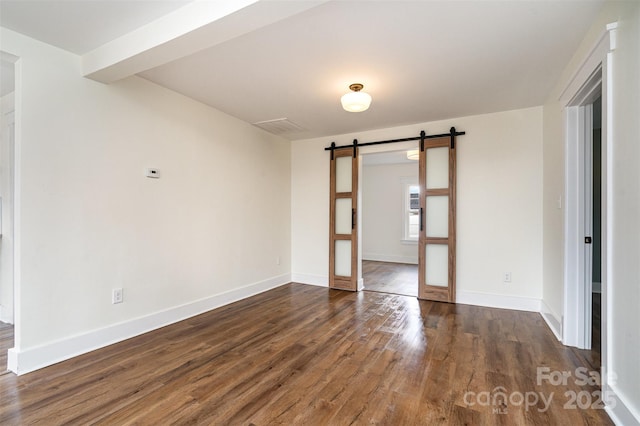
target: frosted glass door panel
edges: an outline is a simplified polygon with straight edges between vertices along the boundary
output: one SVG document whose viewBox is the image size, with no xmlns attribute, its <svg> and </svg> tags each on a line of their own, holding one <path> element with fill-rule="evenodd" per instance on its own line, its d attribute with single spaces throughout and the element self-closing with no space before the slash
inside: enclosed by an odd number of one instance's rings
<svg viewBox="0 0 640 426">
<path fill-rule="evenodd" d="M 347 277 L 351 276 L 351 262 L 352 258 L 351 247 L 351 241 L 345 240 L 335 240 L 335 275 Z"/>
<path fill-rule="evenodd" d="M 449 147 L 438 147 L 436 148 L 430 148 L 426 149 L 426 189 L 448 188 L 449 184 Z"/>
<path fill-rule="evenodd" d="M 345 234 L 350 235 L 352 230 L 352 198 L 336 198 L 336 203 L 335 210 L 336 208 L 335 219 L 335 234 Z"/>
<path fill-rule="evenodd" d="M 347 192 L 352 192 L 352 156 L 343 156 L 336 158 L 336 172 L 335 170 L 336 178 L 336 193 Z"/>
<path fill-rule="evenodd" d="M 448 237 L 449 196 L 427 196 L 426 201 L 426 233 L 427 237 L 441 237 L 445 238 Z"/>
<path fill-rule="evenodd" d="M 446 287 L 448 286 L 448 245 L 444 244 L 427 244 L 425 258 L 426 280 L 427 285 Z"/>
</svg>

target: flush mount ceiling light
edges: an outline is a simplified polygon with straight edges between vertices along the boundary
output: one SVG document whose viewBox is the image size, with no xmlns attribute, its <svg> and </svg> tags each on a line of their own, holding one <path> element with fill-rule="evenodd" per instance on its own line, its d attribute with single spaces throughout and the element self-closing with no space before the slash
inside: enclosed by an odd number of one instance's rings
<svg viewBox="0 0 640 426">
<path fill-rule="evenodd" d="M 361 112 L 367 110 L 369 107 L 372 99 L 370 95 L 366 93 L 361 91 L 363 89 L 363 85 L 358 83 L 353 83 L 349 87 L 352 91 L 342 96 L 341 99 L 342 106 L 346 111 L 353 112 Z"/>
<path fill-rule="evenodd" d="M 417 150 L 410 150 L 406 152 L 407 159 L 410 160 L 419 160 L 419 151 Z"/>
</svg>

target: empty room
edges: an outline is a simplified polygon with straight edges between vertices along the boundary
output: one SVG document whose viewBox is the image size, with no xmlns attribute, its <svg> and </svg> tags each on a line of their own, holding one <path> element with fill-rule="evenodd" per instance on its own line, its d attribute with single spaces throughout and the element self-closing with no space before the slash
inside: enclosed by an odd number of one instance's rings
<svg viewBox="0 0 640 426">
<path fill-rule="evenodd" d="M 337 0 L 1 0 L 0 11 L 0 425 L 61 424 L 432 425 L 555 424 L 640 425 L 640 40 L 640 2 L 611 0 L 363 1 Z"/>
</svg>

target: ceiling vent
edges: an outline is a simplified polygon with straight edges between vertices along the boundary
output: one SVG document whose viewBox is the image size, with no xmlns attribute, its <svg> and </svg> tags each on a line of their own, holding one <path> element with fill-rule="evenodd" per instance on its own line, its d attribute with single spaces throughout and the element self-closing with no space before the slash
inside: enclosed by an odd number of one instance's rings
<svg viewBox="0 0 640 426">
<path fill-rule="evenodd" d="M 273 134 L 280 135 L 293 133 L 297 133 L 307 130 L 302 127 L 286 118 L 281 118 L 277 119 L 263 121 L 252 123 L 256 126 L 264 130 Z"/>
</svg>

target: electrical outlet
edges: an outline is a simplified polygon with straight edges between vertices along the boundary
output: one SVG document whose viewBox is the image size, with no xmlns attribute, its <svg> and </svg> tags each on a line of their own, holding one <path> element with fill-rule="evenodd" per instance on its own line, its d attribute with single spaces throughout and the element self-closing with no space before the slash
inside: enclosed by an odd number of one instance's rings
<svg viewBox="0 0 640 426">
<path fill-rule="evenodd" d="M 512 282 L 511 281 L 511 272 L 505 272 L 503 275 L 503 282 L 508 283 Z"/>
<path fill-rule="evenodd" d="M 276 264 L 279 265 L 281 264 L 281 260 L 279 255 L 276 259 Z"/>
<path fill-rule="evenodd" d="M 112 304 L 118 304 L 123 302 L 123 289 L 121 288 L 116 288 L 112 290 Z"/>
</svg>

